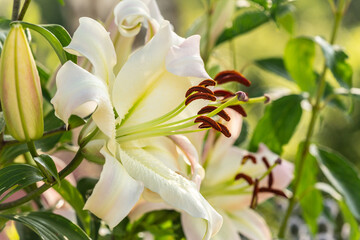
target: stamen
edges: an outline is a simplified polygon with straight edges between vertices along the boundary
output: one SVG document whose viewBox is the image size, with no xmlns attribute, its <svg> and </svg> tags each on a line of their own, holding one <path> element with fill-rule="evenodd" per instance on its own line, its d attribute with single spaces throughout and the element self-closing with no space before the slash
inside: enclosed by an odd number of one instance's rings
<svg viewBox="0 0 360 240">
<path fill-rule="evenodd" d="M 199 99 L 203 99 L 207 100 L 216 101 L 216 97 L 213 95 L 206 93 L 199 92 L 192 94 L 190 96 L 189 95 L 185 101 L 185 105 L 187 105 L 191 103 L 193 101 Z"/>
<path fill-rule="evenodd" d="M 241 164 L 244 165 L 247 161 L 248 160 L 250 159 L 254 165 L 255 164 L 257 163 L 256 157 L 255 159 L 255 156 L 248 154 L 250 155 L 245 155 L 242 160 Z"/>
<path fill-rule="evenodd" d="M 235 180 L 243 179 L 250 185 L 252 185 L 254 183 L 251 177 L 243 173 L 240 173 L 235 176 Z"/>
<path fill-rule="evenodd" d="M 211 128 L 211 125 L 210 125 L 206 123 L 203 123 L 198 126 L 200 128 Z"/>
<path fill-rule="evenodd" d="M 257 205 L 258 200 L 259 184 L 259 180 L 257 179 L 255 179 L 254 188 L 252 197 L 250 205 L 250 208 L 255 209 Z"/>
<path fill-rule="evenodd" d="M 268 94 L 264 94 L 264 97 L 267 99 L 263 102 L 266 104 L 270 102 L 271 100 L 270 96 Z"/>
<path fill-rule="evenodd" d="M 250 86 L 251 84 L 251 82 L 247 79 L 240 73 L 234 70 L 229 70 L 227 71 L 223 71 L 219 73 L 215 76 L 214 80 L 216 80 L 217 84 L 222 84 L 230 82 L 237 82 L 246 86 Z"/>
<path fill-rule="evenodd" d="M 216 90 L 213 92 L 216 97 L 223 97 L 223 99 L 224 99 L 234 96 L 234 93 L 231 92 L 226 90 Z"/>
<path fill-rule="evenodd" d="M 185 95 L 185 97 L 187 97 L 194 92 L 198 92 L 207 93 L 213 95 L 215 94 L 209 89 L 205 87 L 201 86 L 194 86 L 189 89 L 188 90 Z"/>
<path fill-rule="evenodd" d="M 247 114 L 244 109 L 241 105 L 231 105 L 233 106 L 228 106 L 228 108 L 230 108 L 234 110 L 244 117 L 247 117 Z"/>
<path fill-rule="evenodd" d="M 279 157 L 275 162 L 275 164 L 281 165 L 282 161 L 281 157 L 280 159 Z"/>
<path fill-rule="evenodd" d="M 216 84 L 217 83 L 213 80 L 211 79 L 208 79 L 204 80 L 197 85 L 201 86 L 205 86 L 203 87 L 211 86 L 215 86 Z"/>
<path fill-rule="evenodd" d="M 231 133 L 230 132 L 226 126 L 220 123 L 217 124 L 221 127 L 221 131 L 220 132 L 225 136 L 229 138 L 230 136 L 231 138 Z"/>
<path fill-rule="evenodd" d="M 282 191 L 277 189 L 273 189 L 264 187 L 262 187 L 257 191 L 260 192 L 264 192 L 273 193 L 273 194 L 287 198 L 288 198 L 286 194 Z"/>
<path fill-rule="evenodd" d="M 245 102 L 249 101 L 249 98 L 247 93 L 242 91 L 239 91 L 234 94 L 237 96 L 237 97 L 239 101 L 241 101 Z"/>
<path fill-rule="evenodd" d="M 202 108 L 198 113 L 199 115 L 202 114 L 208 113 L 213 111 L 214 110 L 218 108 L 214 106 L 206 106 Z M 222 110 L 216 114 L 218 115 L 224 119 L 224 120 L 229 121 L 231 119 L 229 115 L 223 110 Z"/>
<path fill-rule="evenodd" d="M 271 170 L 268 176 L 268 187 L 271 188 L 273 184 L 273 174 Z M 270 167 L 270 165 L 268 161 L 265 157 L 262 157 L 262 160 L 268 170 Z"/>
<path fill-rule="evenodd" d="M 194 122 L 197 123 L 199 122 L 204 123 L 210 126 L 214 129 L 221 132 L 222 130 L 222 129 L 218 123 L 212 119 L 208 117 L 204 116 L 200 116 L 196 118 Z"/>
</svg>

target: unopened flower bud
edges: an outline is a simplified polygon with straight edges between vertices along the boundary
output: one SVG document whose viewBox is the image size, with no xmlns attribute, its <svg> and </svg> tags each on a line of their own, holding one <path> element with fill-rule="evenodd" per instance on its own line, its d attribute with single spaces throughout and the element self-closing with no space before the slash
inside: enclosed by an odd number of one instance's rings
<svg viewBox="0 0 360 240">
<path fill-rule="evenodd" d="M 1 57 L 0 68 L 0 98 L 8 132 L 18 141 L 28 141 L 42 137 L 44 129 L 41 88 L 39 75 L 36 66 L 31 50 L 26 38 L 24 30 L 20 24 L 13 24 L 5 41 Z"/>
</svg>

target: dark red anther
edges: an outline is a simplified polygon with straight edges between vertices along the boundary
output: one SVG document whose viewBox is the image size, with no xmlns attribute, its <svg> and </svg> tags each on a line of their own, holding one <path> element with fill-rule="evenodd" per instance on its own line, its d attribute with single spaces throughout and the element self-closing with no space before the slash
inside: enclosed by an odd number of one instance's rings
<svg viewBox="0 0 360 240">
<path fill-rule="evenodd" d="M 237 96 L 237 97 L 239 101 L 247 102 L 249 99 L 248 95 L 247 93 L 242 91 L 239 91 L 234 94 Z"/>
<path fill-rule="evenodd" d="M 194 86 L 189 89 L 187 91 L 185 95 L 185 97 L 187 97 L 194 92 L 198 92 L 207 93 L 213 95 L 215 94 L 209 89 L 205 87 L 201 86 Z"/>
<path fill-rule="evenodd" d="M 268 94 L 264 94 L 265 99 L 266 98 L 264 102 L 266 104 L 270 102 L 271 100 L 270 96 Z"/>
<path fill-rule="evenodd" d="M 214 80 L 216 80 L 217 84 L 222 84 L 230 82 L 237 82 L 246 86 L 250 86 L 251 84 L 251 82 L 247 79 L 240 73 L 234 70 L 229 70 L 227 71 L 223 71 L 219 73 L 215 76 Z"/>
<path fill-rule="evenodd" d="M 198 113 L 198 114 L 202 114 L 209 113 L 213 111 L 218 108 L 215 106 L 206 106 L 202 108 Z M 229 115 L 223 110 L 222 110 L 216 114 L 218 115 L 224 119 L 224 120 L 229 121 L 231 119 Z"/>
<path fill-rule="evenodd" d="M 247 114 L 244 109 L 241 105 L 234 105 L 227 107 L 230 108 L 234 110 L 244 117 L 248 116 L 247 115 Z"/>
<path fill-rule="evenodd" d="M 185 105 L 187 105 L 193 101 L 199 99 L 203 99 L 207 100 L 216 101 L 216 97 L 213 95 L 206 93 L 199 92 L 192 94 L 190 96 L 189 95 L 185 101 Z"/>
<path fill-rule="evenodd" d="M 206 123 L 203 123 L 198 126 L 200 128 L 211 128 L 211 125 L 210 125 Z"/>
<path fill-rule="evenodd" d="M 253 192 L 251 201 L 250 206 L 250 208 L 255 209 L 257 205 L 258 200 L 259 184 L 259 180 L 257 179 L 255 179 Z"/>
<path fill-rule="evenodd" d="M 258 191 L 258 192 L 262 192 L 273 193 L 273 194 L 287 198 L 288 198 L 284 192 L 280 190 L 276 189 L 267 188 L 265 187 L 261 187 Z"/>
<path fill-rule="evenodd" d="M 251 160 L 253 164 L 256 164 L 257 162 L 256 157 L 252 155 L 248 154 L 249 155 L 245 155 L 242 160 L 241 164 L 243 165 L 244 164 L 249 160 Z"/>
<path fill-rule="evenodd" d="M 280 159 L 279 157 L 275 162 L 276 164 L 281 165 L 282 161 L 281 157 Z"/>
<path fill-rule="evenodd" d="M 217 83 L 213 80 L 211 79 L 208 79 L 204 80 L 197 85 L 201 86 L 205 86 L 203 87 L 211 86 L 215 86 L 216 84 Z"/>
<path fill-rule="evenodd" d="M 251 177 L 243 173 L 240 173 L 235 176 L 235 180 L 243 179 L 250 185 L 252 185 L 254 183 Z"/>
<path fill-rule="evenodd" d="M 273 184 L 274 179 L 273 174 L 270 170 L 270 172 L 268 176 L 268 187 L 271 188 Z M 262 157 L 262 160 L 267 169 L 271 168 L 270 167 L 270 165 L 268 161 L 265 157 Z"/>
<path fill-rule="evenodd" d="M 197 123 L 199 122 L 207 124 L 204 126 L 208 125 L 212 127 L 214 129 L 221 132 L 222 130 L 222 129 L 218 123 L 212 119 L 208 117 L 204 116 L 200 116 L 196 118 L 194 122 Z"/>
<path fill-rule="evenodd" d="M 215 96 L 218 97 L 223 97 L 223 99 L 229 98 L 234 96 L 235 94 L 229 91 L 225 90 L 215 90 L 214 93 Z"/>
<path fill-rule="evenodd" d="M 221 128 L 220 132 L 225 136 L 229 138 L 230 136 L 231 138 L 231 134 L 230 132 L 226 126 L 220 123 L 217 124 L 221 127 Z"/>
</svg>

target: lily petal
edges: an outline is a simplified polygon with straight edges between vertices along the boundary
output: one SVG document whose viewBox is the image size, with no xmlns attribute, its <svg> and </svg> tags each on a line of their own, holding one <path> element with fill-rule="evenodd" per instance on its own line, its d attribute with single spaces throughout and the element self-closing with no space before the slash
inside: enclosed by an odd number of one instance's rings
<svg viewBox="0 0 360 240">
<path fill-rule="evenodd" d="M 223 218 L 223 225 L 220 230 L 212 239 L 213 240 L 225 240 L 223 239 L 230 240 L 241 240 L 240 236 L 237 230 L 232 222 L 232 219 L 229 218 L 225 212 L 220 212 Z"/>
<path fill-rule="evenodd" d="M 204 239 L 208 239 L 220 229 L 222 222 L 222 218 L 211 206 L 196 189 L 196 185 L 168 168 L 158 160 L 144 150 L 142 149 L 124 149 L 119 146 L 119 153 L 122 164 L 126 169 L 130 176 L 144 184 L 144 186 L 154 192 L 158 193 L 165 202 L 177 209 L 183 210 L 194 217 L 201 218 L 207 221 L 207 230 Z"/>
<path fill-rule="evenodd" d="M 84 208 L 90 211 L 103 220 L 112 228 L 116 226 L 122 219 L 126 217 L 132 208 L 139 199 L 143 190 L 143 184 L 131 178 L 119 161 L 114 158 L 104 147 L 101 152 L 105 157 L 105 162 L 100 178 L 93 191 L 93 192 L 85 204 Z"/>
<path fill-rule="evenodd" d="M 116 55 L 114 47 L 108 32 L 105 29 L 100 23 L 90 18 L 84 17 L 79 19 L 80 25 L 77 29 L 74 34 L 71 42 L 65 49 L 72 54 L 81 55 L 87 58 L 92 64 L 94 68 L 94 74 L 101 79 L 108 85 L 111 85 L 114 79 L 113 69 L 116 63 Z"/>
<path fill-rule="evenodd" d="M 210 78 L 204 67 L 204 63 L 200 55 L 200 35 L 193 35 L 186 39 L 183 39 L 176 35 L 175 34 L 174 38 L 181 38 L 182 43 L 178 45 L 172 46 L 166 58 L 166 69 L 170 72 L 176 75 L 186 77 Z"/>
<path fill-rule="evenodd" d="M 228 213 L 236 229 L 243 235 L 252 240 L 271 240 L 271 233 L 265 221 L 261 216 L 251 209 L 243 209 L 245 210 Z"/>
<path fill-rule="evenodd" d="M 56 115 L 68 125 L 68 120 L 71 115 L 76 115 L 81 117 L 85 117 L 93 113 L 92 118 L 102 132 L 110 137 L 114 135 L 115 127 L 114 115 L 107 88 L 103 81 L 83 69 L 72 62 L 68 61 L 59 69 L 56 79 L 57 91 L 51 102 L 54 106 Z"/>
<path fill-rule="evenodd" d="M 142 200 L 140 200 L 131 211 L 128 216 L 131 222 L 138 220 L 140 217 L 149 212 L 161 210 L 173 210 L 173 207 L 172 207 L 167 204 L 163 202 L 150 202 Z"/>
</svg>

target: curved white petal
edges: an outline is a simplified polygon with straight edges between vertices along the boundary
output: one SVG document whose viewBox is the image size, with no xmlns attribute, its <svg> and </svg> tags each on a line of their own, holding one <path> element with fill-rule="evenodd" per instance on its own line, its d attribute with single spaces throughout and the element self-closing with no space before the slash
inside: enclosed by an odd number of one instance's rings
<svg viewBox="0 0 360 240">
<path fill-rule="evenodd" d="M 163 202 L 153 202 L 143 201 L 139 201 L 134 207 L 131 211 L 128 216 L 130 220 L 131 221 L 135 221 L 139 219 L 140 217 L 149 212 L 161 210 L 173 210 L 173 207 L 172 207 L 167 204 Z"/>
<path fill-rule="evenodd" d="M 123 165 L 126 169 L 130 176 L 144 184 L 144 186 L 154 192 L 158 193 L 165 202 L 177 209 L 183 210 L 194 217 L 201 218 L 207 221 L 207 231 L 204 239 L 208 239 L 220 229 L 222 222 L 222 218 L 211 206 L 196 189 L 196 185 L 168 168 L 158 160 L 144 150 L 142 149 L 124 149 L 119 147 L 120 158 Z"/>
<path fill-rule="evenodd" d="M 111 85 L 114 79 L 113 69 L 116 63 L 116 55 L 114 47 L 108 32 L 105 29 L 100 23 L 90 18 L 84 17 L 80 18 L 80 24 L 73 36 L 71 43 L 65 48 L 68 52 L 86 57 L 92 64 L 94 68 L 94 74 L 101 79 L 108 85 Z"/>
<path fill-rule="evenodd" d="M 245 210 L 228 213 L 231 219 L 233 224 L 237 230 L 238 231 L 243 235 L 250 239 L 251 240 L 271 240 L 271 233 L 264 219 L 252 209 L 243 209 Z"/>
<path fill-rule="evenodd" d="M 240 236 L 231 219 L 224 213 L 226 212 L 220 212 L 223 218 L 223 225 L 220 230 L 212 239 L 213 240 L 225 240 L 223 239 L 230 240 L 241 240 Z"/>
<path fill-rule="evenodd" d="M 124 0 L 117 4 L 114 10 L 115 22 L 118 26 L 120 33 L 124 36 L 128 37 L 132 37 L 138 34 L 141 28 L 142 24 L 148 28 L 148 39 L 155 33 L 159 30 L 160 22 L 164 19 L 161 15 L 158 7 L 155 0 Z"/>
<path fill-rule="evenodd" d="M 103 220 L 112 228 L 116 226 L 122 219 L 126 217 L 129 212 L 139 199 L 143 190 L 143 184 L 130 177 L 119 161 L 112 156 L 103 148 L 101 152 L 105 157 L 105 162 L 100 178 L 93 191 L 93 192 L 85 204 L 84 208 L 90 211 Z"/>
<path fill-rule="evenodd" d="M 176 45 L 172 46 L 166 58 L 166 69 L 170 72 L 176 75 L 186 77 L 210 78 L 204 67 L 204 63 L 200 55 L 200 35 L 193 35 L 183 41 L 180 45 Z"/>
<path fill-rule="evenodd" d="M 57 92 L 51 101 L 55 109 L 56 115 L 66 123 L 67 125 L 69 117 L 73 114 L 82 117 L 88 116 L 93 113 L 92 118 L 102 132 L 103 132 L 110 137 L 114 135 L 115 127 L 115 122 L 113 110 L 108 92 L 107 87 L 103 81 L 81 68 L 69 60 L 60 69 L 56 77 Z"/>
</svg>

